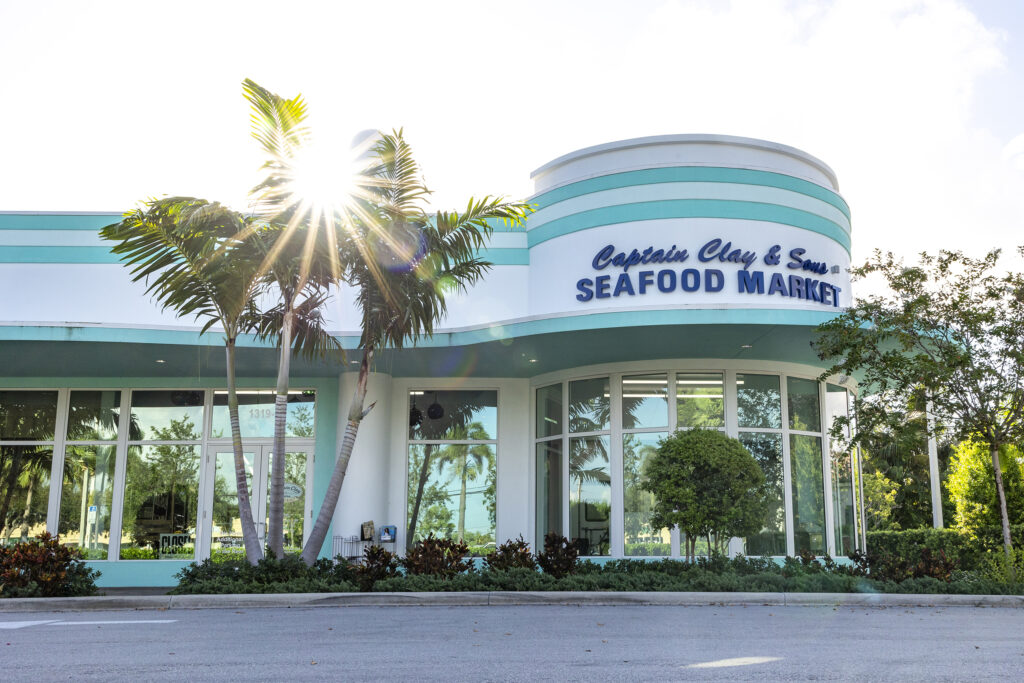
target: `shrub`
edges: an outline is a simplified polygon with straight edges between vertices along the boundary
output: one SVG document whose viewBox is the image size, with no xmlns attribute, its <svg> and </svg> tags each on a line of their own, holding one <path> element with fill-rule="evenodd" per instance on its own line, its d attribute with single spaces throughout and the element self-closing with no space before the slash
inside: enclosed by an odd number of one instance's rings
<svg viewBox="0 0 1024 683">
<path fill-rule="evenodd" d="M 492 571 L 496 570 L 501 571 L 517 568 L 535 570 L 537 566 L 536 562 L 527 543 L 521 535 L 516 539 L 511 539 L 497 547 L 493 553 L 485 557 L 483 561 L 486 568 Z"/>
<path fill-rule="evenodd" d="M 0 548 L 0 597 L 69 597 L 95 595 L 97 591 L 94 580 L 100 576 L 99 572 L 85 565 L 77 548 L 61 545 L 57 537 L 44 532 L 38 539 Z"/>
<path fill-rule="evenodd" d="M 405 571 L 412 575 L 432 575 L 446 577 L 450 577 L 473 570 L 473 561 L 466 559 L 468 548 L 467 543 L 435 537 L 431 534 L 415 544 L 408 551 L 406 555 L 400 562 Z"/>
<path fill-rule="evenodd" d="M 377 545 L 371 545 L 365 548 L 362 563 L 355 568 L 355 579 L 361 591 L 366 592 L 372 591 L 376 582 L 397 576 L 399 572 L 399 561 L 397 555 Z"/>
<path fill-rule="evenodd" d="M 579 549 L 577 544 L 556 533 L 550 533 L 545 536 L 544 551 L 536 556 L 537 563 L 544 572 L 556 578 L 561 578 L 574 572 L 578 569 L 577 564 Z"/>
<path fill-rule="evenodd" d="M 296 556 L 289 555 L 281 559 L 265 558 L 253 566 L 244 559 L 223 557 L 205 560 L 201 563 L 191 563 L 177 573 L 178 585 L 169 592 L 175 594 L 277 593 L 322 592 L 352 592 L 356 590 L 355 575 L 350 564 L 340 557 L 335 561 L 320 559 L 310 567 Z"/>
</svg>

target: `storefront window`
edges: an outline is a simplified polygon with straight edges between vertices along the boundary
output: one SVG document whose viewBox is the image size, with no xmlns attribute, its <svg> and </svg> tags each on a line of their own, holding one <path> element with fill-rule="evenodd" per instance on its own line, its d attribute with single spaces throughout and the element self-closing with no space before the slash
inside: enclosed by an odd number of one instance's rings
<svg viewBox="0 0 1024 683">
<path fill-rule="evenodd" d="M 542 438 L 562 434 L 562 384 L 557 384 L 541 388 L 536 391 L 536 438 Z"/>
<path fill-rule="evenodd" d="M 53 446 L 48 444 L 33 445 L 0 445 L 0 542 L 4 545 L 37 537 L 46 530 L 47 514 Z"/>
<path fill-rule="evenodd" d="M 737 394 L 737 422 L 739 428 L 755 428 L 778 429 L 782 428 L 780 383 L 778 375 L 736 374 Z"/>
<path fill-rule="evenodd" d="M 65 449 L 63 484 L 61 490 L 60 512 L 58 532 L 62 543 L 77 546 L 87 560 L 107 560 L 110 540 L 110 524 L 116 456 L 116 445 L 72 445 Z"/>
<path fill-rule="evenodd" d="M 569 432 L 574 433 L 584 433 L 602 431 L 610 428 L 610 404 L 609 379 L 606 377 L 569 382 Z"/>
<path fill-rule="evenodd" d="M 793 518 L 796 553 L 809 551 L 817 555 L 824 555 L 826 548 L 824 490 L 822 467 L 822 437 L 796 434 L 790 434 L 790 457 L 791 463 Z"/>
<path fill-rule="evenodd" d="M 128 452 L 120 551 L 120 559 L 171 559 L 190 560 L 195 558 L 195 531 L 197 522 L 200 452 L 199 446 L 175 444 L 131 446 Z M 177 423 L 177 433 L 190 433 L 185 424 L 187 417 L 179 421 L 171 418 L 171 427 L 156 429 L 160 433 L 174 430 Z"/>
<path fill-rule="evenodd" d="M 121 391 L 70 391 L 67 438 L 71 441 L 115 441 L 118 437 Z"/>
<path fill-rule="evenodd" d="M 667 432 L 642 432 L 623 435 L 623 475 L 625 556 L 669 556 L 671 551 L 671 541 L 669 529 L 652 529 L 649 521 L 655 502 L 654 495 L 641 487 L 646 475 L 645 469 L 649 460 L 656 452 L 659 441 L 667 436 Z"/>
<path fill-rule="evenodd" d="M 268 390 L 261 391 L 247 390 L 240 390 L 238 394 L 240 431 L 243 438 L 270 438 L 274 436 L 274 427 L 276 392 Z M 315 391 L 289 391 L 287 402 L 285 436 L 289 438 L 310 438 L 314 437 Z M 227 393 L 219 391 L 214 393 L 211 432 L 211 439 L 232 438 Z"/>
<path fill-rule="evenodd" d="M 724 393 L 723 375 L 719 373 L 681 373 L 676 376 L 677 421 L 677 429 L 704 428 L 721 428 L 725 427 L 724 404 Z"/>
<path fill-rule="evenodd" d="M 743 446 L 748 449 L 758 462 L 765 476 L 769 502 L 760 533 L 745 539 L 744 554 L 750 556 L 785 556 L 787 552 L 785 525 L 785 516 L 783 450 L 782 434 L 778 433 L 756 432 L 740 432 L 739 439 Z"/>
<path fill-rule="evenodd" d="M 142 440 L 161 441 L 181 440 L 196 441 L 200 439 L 203 422 L 204 391 L 175 390 L 169 391 L 132 391 L 131 410 L 132 420 L 138 425 Z"/>
<path fill-rule="evenodd" d="M 653 374 L 651 375 L 627 375 L 622 378 L 622 415 L 623 429 L 668 428 L 668 389 L 667 374 Z"/>
<path fill-rule="evenodd" d="M 830 440 L 831 478 L 835 551 L 837 556 L 847 555 L 856 548 L 856 533 L 852 462 L 851 453 L 843 448 L 842 440 L 833 439 L 829 436 Z M 826 384 L 826 424 L 830 429 L 837 418 L 846 416 L 848 407 L 847 392 L 843 387 L 831 384 Z M 848 426 L 844 431 L 845 435 L 850 435 Z"/>
<path fill-rule="evenodd" d="M 0 391 L 0 441 L 53 441 L 55 432 L 57 399 L 58 391 Z"/>
<path fill-rule="evenodd" d="M 535 543 L 537 548 L 543 548 L 544 537 L 551 532 L 563 536 L 562 517 L 563 486 L 562 467 L 562 439 L 543 441 L 536 444 L 536 516 Z"/>
<path fill-rule="evenodd" d="M 429 391 L 414 390 L 409 395 L 410 439 L 408 460 L 407 523 L 407 546 L 430 535 L 466 542 L 472 555 L 491 553 L 495 547 L 496 497 L 497 392 L 485 390 Z"/>
<path fill-rule="evenodd" d="M 787 384 L 789 419 L 789 425 L 790 429 L 801 431 L 820 432 L 821 428 L 819 401 L 819 384 L 814 380 L 792 377 L 787 377 Z"/>
<path fill-rule="evenodd" d="M 609 436 L 569 438 L 569 476 L 570 526 L 571 540 L 577 543 L 582 556 L 610 555 L 611 481 L 609 459 Z"/>
</svg>

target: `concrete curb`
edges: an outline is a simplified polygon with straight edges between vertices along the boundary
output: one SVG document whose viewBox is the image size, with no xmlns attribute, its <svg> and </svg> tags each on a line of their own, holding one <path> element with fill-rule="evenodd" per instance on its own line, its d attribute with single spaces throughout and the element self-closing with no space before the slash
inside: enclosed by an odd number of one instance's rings
<svg viewBox="0 0 1024 683">
<path fill-rule="evenodd" d="M 629 592 L 503 592 L 320 593 L 153 596 L 112 596 L 65 598 L 16 598 L 0 600 L 0 613 L 63 612 L 123 610 L 216 609 L 273 607 L 278 608 L 420 606 L 524 606 L 528 605 L 613 606 L 643 605 L 654 606 L 720 606 L 837 607 L 989 607 L 1024 608 L 1024 596 L 808 593 Z"/>
</svg>

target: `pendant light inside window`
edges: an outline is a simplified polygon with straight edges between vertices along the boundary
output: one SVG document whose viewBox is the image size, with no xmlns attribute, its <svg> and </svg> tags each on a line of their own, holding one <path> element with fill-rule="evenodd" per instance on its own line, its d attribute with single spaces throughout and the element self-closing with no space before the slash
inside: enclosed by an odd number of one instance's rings
<svg viewBox="0 0 1024 683">
<path fill-rule="evenodd" d="M 444 409 L 437 401 L 436 391 L 434 393 L 434 402 L 427 409 L 427 416 L 432 420 L 437 420 L 444 416 Z"/>
</svg>

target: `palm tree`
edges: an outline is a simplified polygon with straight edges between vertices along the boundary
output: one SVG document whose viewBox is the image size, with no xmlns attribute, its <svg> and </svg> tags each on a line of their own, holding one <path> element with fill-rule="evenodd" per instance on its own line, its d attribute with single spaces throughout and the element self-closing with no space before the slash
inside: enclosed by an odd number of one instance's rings
<svg viewBox="0 0 1024 683">
<path fill-rule="evenodd" d="M 279 354 L 275 401 L 274 435 L 268 516 L 267 547 L 277 557 L 284 557 L 283 519 L 284 515 L 285 435 L 291 354 L 293 348 L 308 357 L 322 357 L 333 351 L 340 351 L 340 345 L 324 330 L 321 309 L 329 297 L 328 286 L 339 279 L 341 270 L 333 226 L 321 207 L 312 204 L 297 192 L 295 158 L 312 137 L 306 124 L 306 105 L 301 94 L 287 100 L 247 79 L 243 83 L 244 94 L 251 104 L 252 134 L 268 156 L 263 168 L 269 175 L 249 193 L 257 200 L 260 214 L 267 226 L 260 234 L 262 280 L 266 288 L 278 295 L 279 303 L 261 315 L 259 337 L 275 337 Z"/>
<path fill-rule="evenodd" d="M 479 200 L 470 199 L 464 212 L 441 212 L 430 218 L 423 207 L 428 191 L 420 179 L 419 168 L 400 130 L 380 137 L 370 152 L 375 163 L 365 172 L 362 196 L 355 197 L 342 217 L 341 246 L 344 266 L 343 281 L 354 288 L 361 319 L 360 347 L 362 351 L 359 373 L 337 462 L 302 558 L 311 565 L 320 552 L 336 507 L 360 423 L 374 406 L 365 406 L 369 373 L 377 351 L 386 347 L 401 349 L 409 339 L 433 334 L 434 326 L 446 313 L 446 293 L 466 290 L 480 279 L 492 264 L 475 256 L 492 230 L 487 221 L 499 219 L 518 226 L 530 210 L 527 204 L 489 197 Z"/>
<path fill-rule="evenodd" d="M 467 502 L 467 482 L 476 479 L 485 468 L 490 465 L 493 456 L 489 445 L 485 444 L 470 445 L 466 444 L 451 444 L 440 453 L 436 464 L 439 473 L 448 465 L 454 466 L 454 474 L 460 482 L 459 510 L 457 528 L 457 540 L 461 543 L 464 539 Z M 467 426 L 453 429 L 450 437 L 454 440 L 485 440 L 490 438 L 481 423 L 475 422 Z"/>
<path fill-rule="evenodd" d="M 117 243 L 112 249 L 130 267 L 133 281 L 147 281 L 148 291 L 163 308 L 181 316 L 191 315 L 206 320 L 202 334 L 217 324 L 224 329 L 229 416 L 232 436 L 239 510 L 246 556 L 253 565 L 263 558 L 252 515 L 240 434 L 235 360 L 237 337 L 254 326 L 254 302 L 259 286 L 259 261 L 251 255 L 250 239 L 256 228 L 253 219 L 233 211 L 218 203 L 190 197 L 172 197 L 147 201 L 145 208 L 126 213 L 122 220 L 101 230 L 101 237 Z"/>
</svg>

